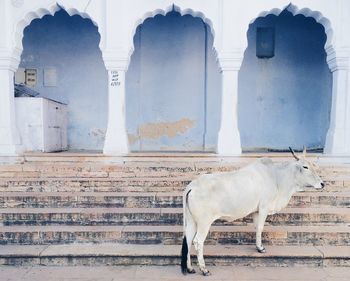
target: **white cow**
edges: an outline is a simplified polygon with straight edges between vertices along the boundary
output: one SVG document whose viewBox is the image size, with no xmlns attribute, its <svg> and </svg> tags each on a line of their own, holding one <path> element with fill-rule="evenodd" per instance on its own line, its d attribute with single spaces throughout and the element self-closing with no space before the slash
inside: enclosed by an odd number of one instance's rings
<svg viewBox="0 0 350 281">
<path fill-rule="evenodd" d="M 316 165 L 305 159 L 305 149 L 302 157 L 297 157 L 291 148 L 290 150 L 297 161 L 274 163 L 269 158 L 263 158 L 237 171 L 202 175 L 188 185 L 184 193 L 184 233 L 181 266 L 183 274 L 195 272 L 191 265 L 190 252 L 192 241 L 196 249 L 199 267 L 203 275 L 209 275 L 209 271 L 206 269 L 203 254 L 203 245 L 211 225 L 216 220 L 220 218 L 232 221 L 253 214 L 253 219 L 256 230 L 256 247 L 258 252 L 265 253 L 261 240 L 261 236 L 267 215 L 275 214 L 287 205 L 292 195 L 296 192 L 311 186 L 317 189 L 322 189 L 325 185 L 316 172 Z"/>
</svg>

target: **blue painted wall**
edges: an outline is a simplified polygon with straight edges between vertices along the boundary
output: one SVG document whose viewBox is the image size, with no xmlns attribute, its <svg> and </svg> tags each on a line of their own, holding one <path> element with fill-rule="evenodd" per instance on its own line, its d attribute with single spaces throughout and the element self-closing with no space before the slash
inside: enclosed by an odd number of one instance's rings
<svg viewBox="0 0 350 281">
<path fill-rule="evenodd" d="M 100 37 L 97 29 L 90 20 L 75 16 L 70 17 L 65 11 L 60 10 L 53 16 L 46 16 L 41 19 L 34 20 L 24 31 L 23 45 L 24 49 L 22 54 L 20 67 L 37 69 L 38 77 L 38 82 L 35 88 L 42 96 L 68 104 L 69 113 L 68 136 L 68 145 L 70 149 L 102 150 L 107 123 L 108 76 L 102 59 L 102 55 L 98 46 Z M 57 87 L 45 87 L 43 81 L 43 75 L 45 67 L 54 67 L 57 71 Z"/>
<path fill-rule="evenodd" d="M 132 150 L 149 150 L 210 151 L 215 150 L 220 122 L 221 78 L 212 47 L 213 38 L 210 30 L 201 19 L 172 12 L 167 15 L 148 19 L 138 28 L 134 38 L 135 49 L 127 75 L 126 94 L 127 127 Z M 286 149 L 289 145 L 299 149 L 304 145 L 311 147 L 323 147 L 329 123 L 332 78 L 326 63 L 326 55 L 323 48 L 326 38 L 323 27 L 312 19 L 301 16 L 294 17 L 286 11 L 278 17 L 272 16 L 257 19 L 248 29 L 248 46 L 239 75 L 239 126 L 243 148 L 250 151 L 259 148 Z M 62 10 L 54 15 L 35 20 L 25 29 L 23 43 L 24 48 L 20 67 L 38 69 L 38 82 L 35 88 L 43 96 L 69 104 L 69 119 L 68 140 L 70 149 L 102 150 L 107 121 L 107 75 L 98 46 L 100 38 L 97 29 L 90 21 L 77 16 L 71 17 Z M 275 56 L 270 59 L 258 59 L 255 54 L 255 29 L 259 26 L 275 26 Z M 44 87 L 43 82 L 43 71 L 44 67 L 56 67 L 58 76 L 57 87 Z"/>
<path fill-rule="evenodd" d="M 213 151 L 216 147 L 218 130 L 220 124 L 221 78 L 212 45 L 213 37 L 210 30 L 201 19 L 190 16 L 183 16 L 175 12 L 171 12 L 164 16 L 159 15 L 154 18 L 147 19 L 143 24 L 139 26 L 134 37 L 134 51 L 126 78 L 126 104 L 127 126 L 130 146 L 133 151 L 153 151 L 157 150 L 174 151 Z"/>
<path fill-rule="evenodd" d="M 285 149 L 289 146 L 300 149 L 305 145 L 309 148 L 320 148 L 324 146 L 326 134 L 329 127 L 331 104 L 332 77 L 326 62 L 326 55 L 324 48 L 326 37 L 323 26 L 316 23 L 314 19 L 301 16 L 293 16 L 288 12 L 283 12 L 279 17 L 271 15 L 263 18 L 259 18 L 249 26 L 248 35 L 248 45 L 239 75 L 238 118 L 242 147 L 246 150 L 254 150 L 264 148 Z M 275 27 L 275 57 L 268 59 L 257 59 L 256 54 L 256 27 Z"/>
</svg>

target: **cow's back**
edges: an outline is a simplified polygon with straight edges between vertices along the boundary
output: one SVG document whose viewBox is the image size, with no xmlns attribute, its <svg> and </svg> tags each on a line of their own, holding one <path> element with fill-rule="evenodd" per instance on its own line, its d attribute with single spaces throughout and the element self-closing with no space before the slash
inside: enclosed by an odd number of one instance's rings
<svg viewBox="0 0 350 281">
<path fill-rule="evenodd" d="M 243 217 L 257 210 L 260 202 L 270 196 L 273 197 L 276 189 L 274 170 L 274 163 L 269 159 L 260 159 L 245 167 L 233 172 L 228 172 L 202 175 L 192 182 L 188 187 L 187 192 L 191 189 L 189 200 L 189 204 L 194 216 L 201 217 L 206 210 L 208 216 L 212 216 L 214 220 L 219 217 L 226 217 L 230 216 L 234 219 Z"/>
</svg>

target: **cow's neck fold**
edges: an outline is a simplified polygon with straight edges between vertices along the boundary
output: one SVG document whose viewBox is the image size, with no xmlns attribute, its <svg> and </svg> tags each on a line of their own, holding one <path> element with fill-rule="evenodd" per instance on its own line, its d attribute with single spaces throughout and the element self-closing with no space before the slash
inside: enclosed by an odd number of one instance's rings
<svg viewBox="0 0 350 281">
<path fill-rule="evenodd" d="M 297 188 L 297 183 L 295 179 L 295 170 L 294 166 L 289 163 L 283 163 L 281 166 L 277 167 L 276 172 L 276 182 L 278 189 L 275 200 L 275 206 L 277 210 L 275 211 L 278 211 L 283 208 L 287 206 L 293 194 L 296 192 Z"/>
</svg>

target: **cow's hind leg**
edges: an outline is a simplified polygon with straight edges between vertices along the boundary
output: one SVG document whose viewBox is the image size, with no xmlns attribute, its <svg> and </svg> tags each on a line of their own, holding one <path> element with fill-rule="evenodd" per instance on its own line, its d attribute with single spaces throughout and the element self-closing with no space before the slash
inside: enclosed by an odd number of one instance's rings
<svg viewBox="0 0 350 281">
<path fill-rule="evenodd" d="M 198 265 L 203 275 L 206 276 L 210 275 L 210 272 L 206 269 L 204 260 L 203 253 L 204 242 L 206 238 L 210 228 L 211 222 L 209 223 L 201 224 L 197 225 L 197 231 L 196 235 L 194 239 L 194 245 L 197 252 Z"/>
<path fill-rule="evenodd" d="M 256 233 L 256 248 L 259 253 L 265 253 L 266 251 L 262 244 L 262 232 L 264 227 L 265 221 L 267 217 L 267 211 L 265 210 L 260 209 L 258 214 L 254 214 L 253 217 L 255 221 Z"/>
<path fill-rule="evenodd" d="M 197 229 L 196 224 L 192 218 L 190 216 L 187 220 L 186 231 L 186 235 L 188 251 L 187 258 L 187 273 L 191 273 L 189 274 L 195 273 L 195 271 L 191 263 L 191 253 L 190 253 L 193 240 L 196 234 Z"/>
</svg>

